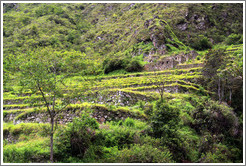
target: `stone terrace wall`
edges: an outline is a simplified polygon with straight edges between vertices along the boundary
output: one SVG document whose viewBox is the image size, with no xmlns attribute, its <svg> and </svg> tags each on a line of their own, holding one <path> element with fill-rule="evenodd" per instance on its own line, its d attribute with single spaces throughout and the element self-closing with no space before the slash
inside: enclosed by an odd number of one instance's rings
<svg viewBox="0 0 246 166">
<path fill-rule="evenodd" d="M 193 68 L 198 67 L 202 67 L 205 65 L 202 63 L 198 63 L 196 64 L 192 64 L 182 65 L 178 65 L 177 64 L 176 69 L 180 69 Z"/>
<path fill-rule="evenodd" d="M 81 103 L 86 101 L 88 102 L 92 102 L 102 104 L 110 104 L 108 103 L 115 105 L 126 106 L 135 105 L 139 100 L 144 101 L 149 101 L 154 100 L 154 98 L 150 96 L 148 96 L 133 92 L 121 90 L 116 90 L 114 91 L 109 91 L 96 93 L 93 95 L 88 95 L 85 100 L 78 100 L 78 103 Z"/>
<path fill-rule="evenodd" d="M 103 106 L 92 106 L 92 110 L 91 117 L 94 117 L 97 121 L 101 123 L 107 121 L 125 119 L 129 117 L 137 119 L 145 119 L 145 116 L 140 115 L 136 113 L 126 111 L 122 109 L 110 110 Z M 47 112 L 31 112 L 33 113 L 28 113 L 16 120 L 15 121 L 15 117 L 18 115 L 14 113 L 10 113 L 3 116 L 5 117 L 3 118 L 5 122 L 11 121 L 15 124 L 22 123 L 48 123 L 51 121 Z M 69 109 L 60 113 L 57 117 L 57 122 L 60 124 L 65 124 L 72 121 L 74 117 L 79 117 L 80 115 L 84 110 L 84 109 L 79 108 L 81 109 Z"/>
</svg>

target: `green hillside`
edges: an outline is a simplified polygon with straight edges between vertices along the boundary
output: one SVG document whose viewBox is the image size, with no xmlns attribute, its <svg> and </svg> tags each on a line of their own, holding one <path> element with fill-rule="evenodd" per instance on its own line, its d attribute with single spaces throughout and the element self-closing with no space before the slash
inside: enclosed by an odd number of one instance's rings
<svg viewBox="0 0 246 166">
<path fill-rule="evenodd" d="M 45 163 L 49 162 L 62 163 L 238 163 L 243 163 L 243 5 L 238 3 L 135 3 L 10 3 L 4 3 L 3 8 L 3 105 L 3 163 Z"/>
</svg>

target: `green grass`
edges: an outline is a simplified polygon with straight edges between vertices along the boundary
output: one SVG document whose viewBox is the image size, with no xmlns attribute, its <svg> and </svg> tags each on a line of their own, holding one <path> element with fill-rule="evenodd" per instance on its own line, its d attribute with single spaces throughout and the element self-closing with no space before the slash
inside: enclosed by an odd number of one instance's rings
<svg viewBox="0 0 246 166">
<path fill-rule="evenodd" d="M 20 163 L 39 162 L 47 162 L 49 159 L 50 148 L 49 147 L 49 139 L 47 136 L 46 138 L 40 137 L 41 138 L 36 138 L 32 140 L 17 142 L 19 143 L 6 145 L 3 148 L 3 159 L 4 163 Z"/>
<path fill-rule="evenodd" d="M 48 135 L 47 130 L 49 129 L 50 125 L 51 124 L 39 123 L 22 123 L 14 125 L 14 124 L 10 122 L 8 123 L 4 123 L 3 126 L 3 131 L 15 136 L 19 135 L 25 135 L 30 137 L 19 137 L 20 140 L 21 138 L 23 142 L 23 139 L 27 140 L 31 138 L 31 137 L 42 136 L 47 137 Z"/>
<path fill-rule="evenodd" d="M 91 86 L 89 82 L 83 82 L 83 84 L 77 82 L 77 84 L 75 87 L 76 81 L 74 84 L 72 89 L 72 87 L 65 89 L 68 90 L 74 90 L 76 86 L 76 89 L 81 89 L 85 86 L 88 86 L 87 89 L 97 89 L 116 88 L 124 88 L 137 86 L 144 85 L 159 84 L 157 83 L 163 82 L 163 80 L 167 81 L 174 80 L 189 79 L 198 78 L 200 77 L 200 73 L 199 72 L 197 73 L 188 73 L 177 75 L 156 75 L 137 77 L 132 77 L 112 79 L 102 80 L 98 82 Z"/>
<path fill-rule="evenodd" d="M 31 111 L 35 109 L 33 108 L 29 108 L 25 109 L 21 109 L 11 110 L 3 111 L 3 117 L 4 117 L 8 114 L 19 114 L 25 112 Z"/>
<path fill-rule="evenodd" d="M 32 107 L 37 106 L 41 106 L 44 104 L 39 103 L 41 104 L 33 104 L 35 105 L 27 104 L 15 104 L 7 105 L 3 105 L 3 109 L 5 110 L 14 109 L 23 109 Z"/>
</svg>

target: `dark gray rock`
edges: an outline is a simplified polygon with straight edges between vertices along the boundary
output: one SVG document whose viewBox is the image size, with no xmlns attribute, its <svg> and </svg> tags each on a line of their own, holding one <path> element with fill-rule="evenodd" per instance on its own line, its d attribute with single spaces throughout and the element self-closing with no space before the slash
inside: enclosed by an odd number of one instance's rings
<svg viewBox="0 0 246 166">
<path fill-rule="evenodd" d="M 187 30 L 188 26 L 188 23 L 181 23 L 183 24 L 178 24 L 177 27 L 179 29 L 182 31 L 183 31 Z"/>
</svg>

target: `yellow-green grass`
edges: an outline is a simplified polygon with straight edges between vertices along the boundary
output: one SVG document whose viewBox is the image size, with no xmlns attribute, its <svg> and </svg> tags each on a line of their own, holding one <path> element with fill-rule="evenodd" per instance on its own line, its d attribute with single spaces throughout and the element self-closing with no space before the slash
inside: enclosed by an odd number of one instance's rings
<svg viewBox="0 0 246 166">
<path fill-rule="evenodd" d="M 36 106 L 40 106 L 43 104 L 36 104 L 32 105 L 28 104 L 13 104 L 9 105 L 3 105 L 3 110 L 16 109 L 23 109 L 32 107 Z"/>
<path fill-rule="evenodd" d="M 87 77 L 77 76 L 71 77 L 66 80 L 69 86 L 69 84 L 73 84 L 75 82 L 82 82 L 90 80 L 94 80 L 96 81 L 104 79 L 113 79 L 117 78 L 134 77 L 146 76 L 153 75 L 163 75 L 168 74 L 183 73 L 199 71 L 203 68 L 201 67 L 195 67 L 195 68 L 177 69 L 169 69 L 161 71 L 156 71 L 144 72 L 140 72 L 124 74 L 110 75 L 92 76 Z"/>
<path fill-rule="evenodd" d="M 167 81 L 175 81 L 185 79 L 183 80 L 198 78 L 201 76 L 200 73 L 185 73 L 187 74 L 173 75 L 154 75 L 143 77 L 142 77 L 122 78 L 102 80 L 103 81 L 98 82 L 94 85 L 90 85 L 89 82 L 85 83 L 85 82 L 78 83 L 77 85 L 74 85 L 71 87 L 66 88 L 66 90 L 70 90 L 71 91 L 77 89 L 77 90 L 82 89 L 85 87 L 88 87 L 85 89 L 96 89 L 115 88 L 124 88 L 138 86 L 142 85 L 146 85 L 159 84 L 160 82 Z"/>
<path fill-rule="evenodd" d="M 4 121 L 3 126 L 3 132 L 6 134 L 11 134 L 15 136 L 18 135 L 22 134 L 27 135 L 33 135 L 31 136 L 40 135 L 47 135 L 49 134 L 43 131 L 49 128 L 50 126 L 50 124 L 46 123 L 21 123 L 14 125 L 14 124 L 10 122 L 6 123 Z"/>
<path fill-rule="evenodd" d="M 127 107 L 122 107 L 118 108 L 118 107 L 113 108 L 113 109 L 104 104 L 97 104 L 85 102 L 81 104 L 72 104 L 68 105 L 64 111 L 66 111 L 68 114 L 70 110 L 71 111 L 79 111 L 79 112 L 86 109 L 92 110 L 92 111 L 96 109 L 99 110 L 111 111 L 117 113 L 123 112 L 128 113 L 136 117 L 145 118 L 146 116 L 142 111 L 135 109 L 134 109 Z M 40 113 L 46 113 L 47 111 L 45 107 L 40 107 L 42 108 L 34 108 L 19 110 L 3 111 L 4 117 L 8 114 L 16 114 L 15 118 L 14 119 L 16 120 L 24 118 L 31 114 Z"/>
</svg>

